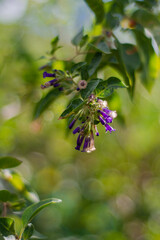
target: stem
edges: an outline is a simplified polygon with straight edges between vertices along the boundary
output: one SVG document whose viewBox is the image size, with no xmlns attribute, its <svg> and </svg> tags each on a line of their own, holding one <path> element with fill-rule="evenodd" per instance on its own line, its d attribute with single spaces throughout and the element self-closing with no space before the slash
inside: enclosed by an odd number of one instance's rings
<svg viewBox="0 0 160 240">
<path fill-rule="evenodd" d="M 3 203 L 3 207 L 2 216 L 5 217 L 6 217 L 7 213 L 7 203 L 5 202 Z"/>
</svg>

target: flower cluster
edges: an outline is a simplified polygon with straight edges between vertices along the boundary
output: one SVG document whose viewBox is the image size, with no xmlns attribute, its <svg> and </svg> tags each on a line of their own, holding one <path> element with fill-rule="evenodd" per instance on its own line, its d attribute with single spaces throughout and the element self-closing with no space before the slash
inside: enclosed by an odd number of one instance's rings
<svg viewBox="0 0 160 240">
<path fill-rule="evenodd" d="M 54 73 L 50 73 L 44 72 L 43 74 L 43 78 L 55 78 L 44 83 L 46 84 L 42 85 L 41 84 L 41 89 L 44 89 L 49 87 L 52 86 L 56 88 L 57 87 L 59 87 L 58 89 L 60 90 L 58 91 L 63 91 L 63 88 L 60 83 L 60 77 L 59 79 L 60 75 L 59 73 L 55 68 Z"/>
<path fill-rule="evenodd" d="M 100 123 L 104 126 L 105 126 L 106 132 L 110 132 L 115 131 L 108 123 L 112 123 L 113 119 L 118 116 L 117 115 L 116 111 L 112 111 L 108 109 L 107 104 L 107 102 L 102 100 L 98 99 L 92 94 L 89 98 L 88 101 L 84 107 L 76 115 L 69 125 L 69 129 L 72 129 L 78 119 L 81 120 L 81 124 L 78 126 L 73 130 L 73 134 L 79 133 L 77 140 L 77 145 L 75 148 L 76 150 L 80 150 L 83 143 L 83 147 L 82 152 L 86 152 L 88 153 L 93 151 L 96 150 L 94 143 L 94 136 L 93 131 L 95 131 L 95 135 L 99 137 L 99 133 L 97 128 L 97 124 Z"/>
</svg>

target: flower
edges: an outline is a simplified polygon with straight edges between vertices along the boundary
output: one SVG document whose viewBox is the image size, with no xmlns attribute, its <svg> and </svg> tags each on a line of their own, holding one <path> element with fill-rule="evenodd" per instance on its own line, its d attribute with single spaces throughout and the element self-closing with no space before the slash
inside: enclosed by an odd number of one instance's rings
<svg viewBox="0 0 160 240">
<path fill-rule="evenodd" d="M 43 72 L 43 78 L 50 77 L 55 77 L 57 75 L 55 73 L 51 73 Z"/>
<path fill-rule="evenodd" d="M 81 89 L 85 89 L 87 86 L 87 82 L 84 80 L 80 80 L 78 83 L 78 88 Z"/>
</svg>

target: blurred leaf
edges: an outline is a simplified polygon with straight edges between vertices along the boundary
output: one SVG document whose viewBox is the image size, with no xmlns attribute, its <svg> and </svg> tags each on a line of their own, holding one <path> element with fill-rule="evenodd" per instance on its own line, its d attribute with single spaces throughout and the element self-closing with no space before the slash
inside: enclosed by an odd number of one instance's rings
<svg viewBox="0 0 160 240">
<path fill-rule="evenodd" d="M 96 78 L 98 79 L 93 79 L 88 83 L 86 88 L 81 90 L 80 93 L 81 91 L 81 95 L 83 99 L 84 99 L 90 96 L 91 93 L 95 90 L 98 85 L 100 81 L 101 81 L 103 80 Z"/>
<path fill-rule="evenodd" d="M 15 211 L 18 211 L 22 209 L 25 205 L 25 200 L 23 199 L 19 199 L 19 200 L 12 202 L 10 202 L 10 207 L 9 205 L 10 209 L 11 209 Z"/>
<path fill-rule="evenodd" d="M 94 55 L 94 56 L 90 64 L 89 65 L 88 70 L 89 76 L 92 76 L 94 74 L 100 63 L 102 58 L 102 53 L 98 52 Z"/>
<path fill-rule="evenodd" d="M 25 229 L 23 233 L 23 238 L 24 240 L 28 240 L 33 234 L 34 230 L 34 227 L 32 223 L 29 223 L 25 228 Z"/>
<path fill-rule="evenodd" d="M 83 106 L 84 102 L 84 100 L 83 102 L 80 98 L 76 98 L 78 99 L 75 99 L 69 104 L 67 108 L 61 115 L 59 119 L 63 119 L 68 117 L 74 113 L 75 113 Z"/>
<path fill-rule="evenodd" d="M 132 14 L 131 19 L 133 19 L 137 22 L 141 24 L 143 25 L 141 26 L 148 27 L 153 27 L 153 25 L 155 26 L 160 24 L 160 22 L 156 16 L 157 15 L 153 14 L 150 12 L 144 9 L 139 9 L 137 10 Z"/>
<path fill-rule="evenodd" d="M 6 217 L 2 218 L 1 216 L 0 219 L 0 233 L 4 236 L 15 235 L 14 220 L 14 219 Z"/>
<path fill-rule="evenodd" d="M 105 24 L 106 28 L 111 29 L 112 31 L 112 29 L 117 27 L 119 24 L 119 20 L 117 16 L 112 16 L 114 15 L 110 12 L 108 12 L 107 14 L 106 12 L 105 20 L 106 18 L 106 23 Z"/>
<path fill-rule="evenodd" d="M 7 190 L 0 190 L 0 201 L 5 202 L 9 201 L 13 201 L 16 197 L 16 194 L 13 194 L 11 193 Z"/>
<path fill-rule="evenodd" d="M 81 68 L 87 64 L 86 62 L 81 62 L 74 64 L 71 69 L 71 73 L 73 73 L 73 72 L 81 69 Z"/>
<path fill-rule="evenodd" d="M 51 104 L 53 101 L 57 99 L 57 97 L 62 93 L 59 91 L 60 90 L 56 88 L 48 92 L 46 96 L 41 99 L 36 105 L 34 110 L 34 114 L 33 115 L 34 119 L 38 118 Z"/>
<path fill-rule="evenodd" d="M 81 79 L 84 80 L 88 80 L 89 76 L 88 70 L 88 66 L 86 65 L 82 67 L 81 70 Z"/>
<path fill-rule="evenodd" d="M 59 41 L 59 36 L 56 36 L 56 37 L 52 39 L 51 44 L 52 48 L 50 53 L 52 54 L 59 48 L 61 48 L 57 46 Z"/>
<path fill-rule="evenodd" d="M 97 23 L 99 23 L 103 21 L 105 12 L 104 9 L 104 5 L 102 0 L 85 0 L 85 1 L 90 8 L 95 14 Z"/>
<path fill-rule="evenodd" d="M 8 156 L 4 156 L 6 157 L 1 157 L 0 160 L 0 169 L 12 168 L 18 166 L 23 162 L 15 158 Z"/>
<path fill-rule="evenodd" d="M 62 201 L 59 199 L 51 198 L 49 199 L 43 200 L 37 203 L 33 204 L 27 208 L 25 210 L 22 215 L 22 222 L 24 227 L 26 227 L 26 226 L 33 218 L 34 217 L 44 208 L 52 204 L 59 203 Z"/>
<path fill-rule="evenodd" d="M 82 28 L 71 41 L 73 45 L 78 46 L 80 43 L 83 37 L 83 28 Z"/>
<path fill-rule="evenodd" d="M 79 47 L 82 47 L 86 44 L 89 37 L 87 36 L 89 35 L 84 35 L 81 40 L 79 45 L 81 46 Z"/>
<path fill-rule="evenodd" d="M 46 239 L 47 237 L 43 235 L 35 230 L 34 230 L 33 234 L 30 239 L 34 240 L 41 239 Z"/>
<path fill-rule="evenodd" d="M 92 44 L 90 44 L 92 47 L 96 49 L 101 51 L 102 52 L 106 54 L 110 54 L 111 53 L 105 41 L 103 40 L 99 42 L 96 46 Z"/>
</svg>

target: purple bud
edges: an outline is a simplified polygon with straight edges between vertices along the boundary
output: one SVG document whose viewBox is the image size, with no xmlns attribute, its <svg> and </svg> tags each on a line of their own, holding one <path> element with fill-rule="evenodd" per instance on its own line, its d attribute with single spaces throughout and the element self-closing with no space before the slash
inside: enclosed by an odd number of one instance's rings
<svg viewBox="0 0 160 240">
<path fill-rule="evenodd" d="M 72 128 L 74 125 L 76 121 L 76 119 L 72 119 L 74 120 L 69 124 L 69 129 L 73 129 Z"/>
<path fill-rule="evenodd" d="M 43 78 L 50 77 L 54 77 L 57 76 L 53 73 L 50 73 L 44 72 L 43 74 Z"/>
<path fill-rule="evenodd" d="M 103 108 L 103 111 L 106 111 L 104 112 L 108 114 L 112 111 L 107 108 Z"/>
<path fill-rule="evenodd" d="M 110 125 L 106 124 L 105 126 L 106 130 L 106 133 L 108 130 L 111 134 L 112 131 L 115 131 L 115 129 L 113 129 Z"/>
<path fill-rule="evenodd" d="M 41 84 L 41 89 L 45 89 L 46 87 L 46 86 Z"/>
<path fill-rule="evenodd" d="M 63 91 L 64 89 L 65 88 L 61 87 L 60 86 L 59 91 Z"/>
<path fill-rule="evenodd" d="M 99 119 L 102 125 L 105 125 L 106 123 L 104 119 L 100 116 L 99 115 Z"/>
<path fill-rule="evenodd" d="M 52 80 L 51 80 L 45 83 L 45 86 L 48 87 L 54 85 L 54 84 L 57 80 L 58 79 L 54 79 Z"/>
<path fill-rule="evenodd" d="M 85 140 L 82 152 L 86 152 L 86 150 L 88 147 L 90 139 L 89 137 L 86 137 Z"/>
<path fill-rule="evenodd" d="M 73 130 L 73 134 L 79 133 L 80 131 L 80 127 L 78 127 Z"/>
<path fill-rule="evenodd" d="M 79 87 L 75 90 L 79 91 L 81 89 Z"/>
<path fill-rule="evenodd" d="M 52 85 L 55 87 L 59 87 L 60 85 L 60 83 L 56 83 Z"/>
<path fill-rule="evenodd" d="M 96 132 L 96 136 L 99 136 L 99 132 Z"/>
<path fill-rule="evenodd" d="M 79 135 L 77 139 L 77 146 L 75 148 L 76 150 L 80 150 L 80 148 L 84 139 L 84 136 L 80 134 Z"/>
<path fill-rule="evenodd" d="M 106 119 L 105 117 L 106 122 L 108 123 L 112 123 L 112 119 L 113 120 L 109 115 Z"/>
</svg>

